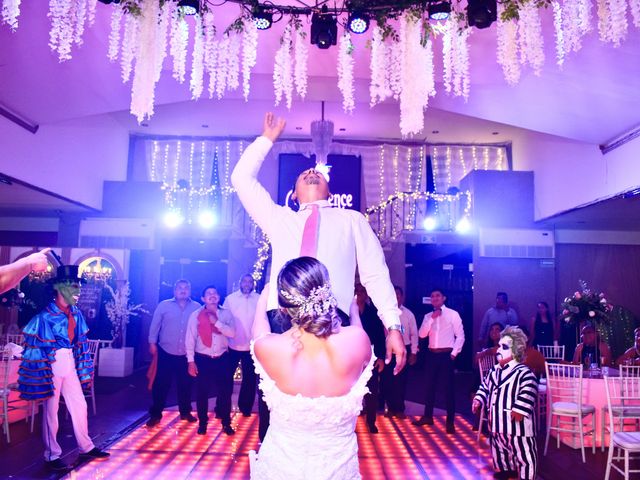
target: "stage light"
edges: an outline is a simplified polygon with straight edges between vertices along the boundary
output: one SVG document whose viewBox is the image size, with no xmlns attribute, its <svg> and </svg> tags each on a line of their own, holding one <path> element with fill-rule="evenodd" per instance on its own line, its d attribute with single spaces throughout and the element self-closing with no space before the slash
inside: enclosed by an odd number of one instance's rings
<svg viewBox="0 0 640 480">
<path fill-rule="evenodd" d="M 121 0 L 98 0 L 102 3 L 105 4 L 109 4 L 113 3 L 115 4 L 119 4 Z"/>
<path fill-rule="evenodd" d="M 337 44 L 337 19 L 332 15 L 328 13 L 328 7 L 324 4 L 320 13 L 314 13 L 312 16 L 311 31 L 310 38 L 311 44 L 317 45 L 321 49 L 327 49 L 331 46 Z"/>
<path fill-rule="evenodd" d="M 469 221 L 468 217 L 465 216 L 458 222 L 455 228 L 457 233 L 463 234 L 468 233 L 471 229 L 472 226 L 470 221 Z"/>
<path fill-rule="evenodd" d="M 272 27 L 273 19 L 273 13 L 266 10 L 262 7 L 258 6 L 253 13 L 253 19 L 257 29 L 262 30 L 266 30 Z"/>
<path fill-rule="evenodd" d="M 199 0 L 180 0 L 177 5 L 178 9 L 182 14 L 187 15 L 194 15 L 199 13 L 200 9 L 200 4 Z"/>
<path fill-rule="evenodd" d="M 199 213 L 198 218 L 198 222 L 200 226 L 207 229 L 212 228 L 216 224 L 217 220 L 215 215 L 212 211 L 208 210 L 204 210 Z"/>
<path fill-rule="evenodd" d="M 359 34 L 365 33 L 369 27 L 369 20 L 368 16 L 364 13 L 359 11 L 355 11 L 351 13 L 350 12 L 347 23 L 349 29 L 352 33 Z"/>
<path fill-rule="evenodd" d="M 438 223 L 436 218 L 432 216 L 429 216 L 424 219 L 423 224 L 423 228 L 428 231 L 432 231 L 436 229 Z"/>
<path fill-rule="evenodd" d="M 170 228 L 176 228 L 180 226 L 184 222 L 184 218 L 179 210 L 168 210 L 164 215 L 163 220 L 165 225 Z"/>
<path fill-rule="evenodd" d="M 428 5 L 428 10 L 429 18 L 433 20 L 445 20 L 448 18 L 451 11 L 451 3 L 447 0 L 437 1 Z"/>
<path fill-rule="evenodd" d="M 496 0 L 468 0 L 467 12 L 468 24 L 470 26 L 474 26 L 479 29 L 488 28 L 493 22 L 497 20 L 497 4 Z"/>
</svg>

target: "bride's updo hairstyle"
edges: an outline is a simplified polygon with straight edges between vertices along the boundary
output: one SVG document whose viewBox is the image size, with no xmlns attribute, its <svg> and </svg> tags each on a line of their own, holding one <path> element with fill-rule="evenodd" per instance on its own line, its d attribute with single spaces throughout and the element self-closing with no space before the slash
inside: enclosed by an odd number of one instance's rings
<svg viewBox="0 0 640 480">
<path fill-rule="evenodd" d="M 338 331 L 341 324 L 341 320 L 337 312 L 337 302 L 331 291 L 328 272 L 325 266 L 315 258 L 309 257 L 300 257 L 287 262 L 278 275 L 278 301 L 281 308 L 291 320 L 291 324 L 318 337 L 325 338 Z"/>
</svg>

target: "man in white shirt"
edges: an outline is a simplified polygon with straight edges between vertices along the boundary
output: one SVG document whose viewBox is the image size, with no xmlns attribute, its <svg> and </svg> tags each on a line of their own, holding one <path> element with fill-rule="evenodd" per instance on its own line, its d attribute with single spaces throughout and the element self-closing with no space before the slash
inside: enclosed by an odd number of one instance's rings
<svg viewBox="0 0 640 480">
<path fill-rule="evenodd" d="M 259 295 L 254 291 L 254 280 L 251 275 L 247 274 L 242 277 L 239 289 L 226 297 L 223 307 L 229 311 L 233 317 L 235 326 L 235 336 L 229 339 L 230 372 L 233 374 L 239 362 L 241 365 L 242 381 L 238 399 L 238 406 L 244 417 L 250 417 L 253 408 L 256 392 L 256 374 L 250 350 L 251 333 Z"/>
<path fill-rule="evenodd" d="M 405 403 L 406 389 L 408 373 L 407 369 L 403 369 L 398 375 L 393 375 L 394 360 L 389 365 L 385 366 L 382 377 L 382 389 L 384 393 L 384 397 L 388 408 L 385 416 L 389 418 L 395 417 L 402 419 L 406 418 L 405 411 Z M 407 362 L 410 366 L 415 364 L 417 359 L 418 345 L 418 332 L 416 319 L 414 315 L 404 304 L 404 296 L 403 289 L 399 286 L 394 286 L 398 305 L 401 311 L 400 318 L 403 328 L 403 338 L 408 358 Z"/>
<path fill-rule="evenodd" d="M 191 314 L 188 323 L 185 340 L 185 344 L 189 375 L 196 378 L 196 402 L 199 425 L 197 433 L 202 436 L 207 433 L 208 415 L 208 400 L 211 386 L 215 384 L 217 392 L 217 410 L 221 418 L 223 430 L 228 436 L 235 433 L 230 424 L 231 398 L 233 383 L 228 381 L 229 367 L 228 339 L 234 337 L 235 329 L 233 318 L 228 310 L 218 308 L 220 296 L 215 286 L 208 286 L 203 289 L 202 298 L 204 306 Z"/>
<path fill-rule="evenodd" d="M 433 425 L 433 411 L 437 385 L 444 385 L 446 400 L 446 431 L 451 434 L 455 433 L 454 419 L 455 415 L 454 360 L 462 349 L 465 339 L 461 317 L 456 311 L 448 308 L 444 304 L 446 297 L 441 289 L 436 288 L 432 290 L 430 298 L 433 311 L 425 315 L 419 331 L 419 338 L 429 338 L 429 351 L 427 356 L 426 373 L 426 394 L 424 415 L 418 420 L 413 422 L 414 425 Z"/>
<path fill-rule="evenodd" d="M 406 362 L 406 352 L 401 333 L 402 328 L 397 303 L 380 243 L 363 215 L 354 210 L 332 208 L 328 201 L 329 189 L 327 181 L 322 174 L 313 169 L 306 170 L 298 177 L 292 198 L 300 203 L 299 211 L 295 212 L 288 207 L 277 205 L 257 179 L 258 172 L 267 154 L 284 129 L 286 122 L 282 119 L 276 119 L 270 112 L 265 115 L 263 134 L 246 149 L 232 172 L 231 182 L 246 210 L 269 238 L 272 246 L 272 262 L 270 283 L 276 286 L 278 273 L 287 261 L 301 256 L 306 220 L 313 215 L 319 216 L 319 226 L 316 231 L 316 250 L 313 256 L 326 265 L 339 309 L 346 314 L 350 307 L 357 263 L 360 281 L 364 285 L 377 308 L 381 319 L 388 331 L 385 363 L 390 363 L 393 353 L 396 357 L 396 373 L 400 372 Z M 270 289 L 267 310 L 277 309 L 277 289 Z"/>
</svg>

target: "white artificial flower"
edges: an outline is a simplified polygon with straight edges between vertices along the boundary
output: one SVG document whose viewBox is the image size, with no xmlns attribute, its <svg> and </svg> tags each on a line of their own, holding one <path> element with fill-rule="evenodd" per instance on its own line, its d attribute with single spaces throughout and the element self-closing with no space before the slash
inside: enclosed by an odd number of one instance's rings
<svg viewBox="0 0 640 480">
<path fill-rule="evenodd" d="M 252 68 L 256 65 L 257 59 L 258 31 L 256 24 L 252 20 L 244 23 L 244 28 L 242 36 L 242 72 L 243 94 L 245 101 L 248 101 L 250 90 L 250 80 Z"/>
<path fill-rule="evenodd" d="M 120 58 L 121 64 L 121 75 L 124 83 L 125 82 L 129 81 L 134 59 L 135 59 L 136 55 L 137 41 L 139 25 L 136 17 L 132 15 L 125 15 L 124 31 L 122 41 Z"/>
<path fill-rule="evenodd" d="M 595 315 L 596 315 L 594 311 L 590 310 L 588 313 L 589 317 L 595 317 Z"/>
<path fill-rule="evenodd" d="M 498 43 L 497 48 L 497 62 L 501 65 L 505 79 L 509 85 L 514 86 L 519 82 L 521 73 L 520 63 L 518 57 L 518 25 L 515 21 L 511 20 L 505 22 L 501 18 L 502 5 L 498 6 L 497 39 Z"/>
<path fill-rule="evenodd" d="M 629 8 L 632 15 L 633 21 L 633 23 L 636 28 L 640 28 L 640 0 L 628 0 L 629 2 Z"/>
<path fill-rule="evenodd" d="M 274 84 L 275 102 L 276 107 L 280 102 L 284 94 L 287 104 L 287 108 L 291 109 L 293 86 L 292 57 L 291 59 L 292 44 L 291 24 L 287 24 L 282 37 L 280 47 L 276 53 L 275 57 L 273 77 Z"/>
<path fill-rule="evenodd" d="M 12 31 L 16 31 L 18 27 L 18 18 L 20 14 L 20 6 L 21 0 L 3 0 L 2 5 L 2 22 L 8 25 Z"/>
<path fill-rule="evenodd" d="M 194 45 L 192 53 L 192 63 L 190 81 L 190 88 L 192 99 L 196 100 L 202 96 L 204 75 L 204 37 L 202 17 L 198 14 L 195 15 Z"/>
<path fill-rule="evenodd" d="M 71 59 L 71 48 L 74 38 L 75 14 L 75 3 L 67 0 L 50 0 L 48 16 L 51 20 L 51 25 L 49 37 L 49 45 L 51 49 L 58 54 L 58 57 L 61 62 Z"/>
<path fill-rule="evenodd" d="M 353 46 L 349 32 L 345 30 L 339 41 L 338 64 L 337 72 L 338 80 L 338 86 L 343 98 L 343 110 L 347 113 L 352 114 L 355 107 L 354 94 L 354 75 Z"/>
<path fill-rule="evenodd" d="M 307 93 L 308 79 L 308 43 L 305 37 L 305 32 L 301 29 L 297 29 L 295 37 L 294 55 L 295 59 L 294 72 L 294 79 L 296 91 L 301 98 L 304 99 Z"/>
<path fill-rule="evenodd" d="M 388 52 L 384 42 L 382 29 L 376 24 L 373 30 L 371 45 L 370 70 L 370 105 L 371 107 L 383 101 L 392 94 L 389 85 L 389 80 L 387 63 L 388 57 Z"/>
<path fill-rule="evenodd" d="M 74 42 L 80 46 L 83 42 L 82 37 L 84 33 L 87 11 L 87 0 L 75 0 L 75 12 L 74 19 L 75 23 L 74 34 Z"/>
<path fill-rule="evenodd" d="M 154 114 L 154 105 L 156 78 L 156 55 L 155 51 L 158 45 L 156 40 L 157 30 L 157 23 L 159 15 L 159 3 L 154 0 L 145 0 L 141 5 L 141 14 L 138 21 L 139 33 L 137 37 L 136 58 L 134 74 L 132 85 L 132 94 L 130 110 L 140 123 Z"/>
<path fill-rule="evenodd" d="M 160 79 L 164 62 L 167 55 L 168 35 L 168 28 L 173 15 L 173 11 L 176 7 L 176 3 L 167 1 L 162 5 L 157 22 L 156 33 L 155 62 L 155 82 L 157 83 Z"/>
<path fill-rule="evenodd" d="M 185 79 L 186 69 L 187 48 L 189 37 L 189 31 L 187 22 L 176 8 L 171 23 L 170 51 L 173 61 L 173 76 L 179 83 L 183 83 Z"/>
<path fill-rule="evenodd" d="M 558 66 L 562 67 L 564 63 L 565 50 L 564 41 L 563 23 L 562 12 L 562 8 L 558 1 L 553 1 L 552 6 L 554 18 L 555 43 L 556 57 L 556 62 Z"/>
<path fill-rule="evenodd" d="M 118 57 L 120 46 L 121 34 L 120 34 L 123 11 L 120 4 L 113 4 L 112 9 L 110 28 L 108 51 L 107 57 L 111 62 L 115 61 Z"/>
<path fill-rule="evenodd" d="M 530 2 L 523 5 L 520 9 L 520 19 L 518 25 L 519 39 L 521 59 L 521 64 L 527 64 L 533 68 L 535 75 L 539 76 L 545 60 L 544 45 L 539 10 L 534 3 Z"/>
</svg>

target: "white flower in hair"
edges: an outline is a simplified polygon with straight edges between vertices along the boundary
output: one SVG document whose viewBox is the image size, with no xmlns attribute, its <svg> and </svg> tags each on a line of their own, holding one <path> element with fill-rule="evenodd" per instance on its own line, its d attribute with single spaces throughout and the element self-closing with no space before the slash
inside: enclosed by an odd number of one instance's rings
<svg viewBox="0 0 640 480">
<path fill-rule="evenodd" d="M 280 290 L 281 295 L 295 306 L 299 308 L 298 317 L 309 316 L 318 316 L 327 314 L 332 308 L 337 308 L 337 301 L 331 291 L 330 283 L 326 283 L 322 286 L 313 288 L 307 297 L 297 294 L 287 292 L 283 290 Z"/>
</svg>

